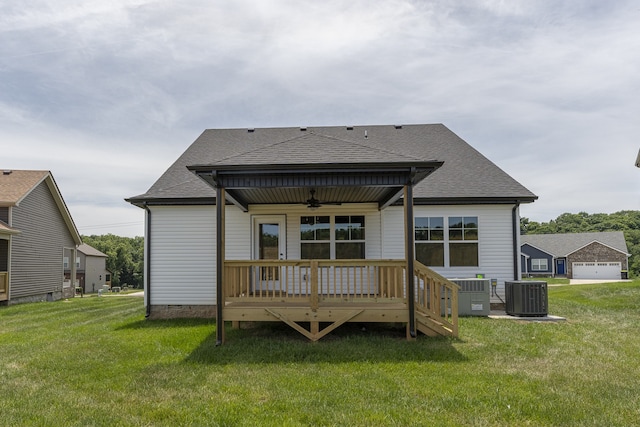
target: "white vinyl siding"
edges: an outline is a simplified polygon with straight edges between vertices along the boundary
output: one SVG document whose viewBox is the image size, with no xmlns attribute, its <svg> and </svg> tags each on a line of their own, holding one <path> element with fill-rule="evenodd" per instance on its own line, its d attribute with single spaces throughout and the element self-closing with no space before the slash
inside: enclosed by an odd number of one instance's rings
<svg viewBox="0 0 640 427">
<path fill-rule="evenodd" d="M 151 305 L 211 305 L 216 303 L 216 291 L 215 287 L 216 267 L 215 223 L 216 219 L 215 206 L 160 206 L 151 208 L 151 275 Z M 266 206 L 253 206 L 250 213 L 246 213 L 234 206 L 227 206 L 225 221 L 226 259 L 251 259 L 251 215 L 280 214 L 286 211 L 287 225 L 287 259 L 299 259 L 300 253 L 299 225 L 301 216 L 310 214 L 305 206 Z M 329 207 L 319 209 L 325 214 L 364 214 L 367 226 L 366 237 L 366 246 L 367 258 L 380 258 L 380 215 L 374 204 L 364 206 L 360 205 Z"/>
<path fill-rule="evenodd" d="M 215 224 L 216 217 L 215 206 L 162 206 L 151 208 L 151 257 L 150 287 L 151 305 L 206 305 L 215 304 L 215 279 L 216 275 L 215 240 L 216 231 Z"/>
<path fill-rule="evenodd" d="M 215 304 L 215 206 L 152 207 L 151 258 L 151 305 L 192 305 Z M 504 297 L 503 287 L 505 280 L 514 280 L 514 267 L 512 217 L 512 205 L 453 205 L 449 206 L 414 206 L 414 216 L 437 216 L 447 218 L 451 216 L 477 216 L 479 225 L 479 267 L 433 267 L 438 272 L 448 278 L 469 278 L 481 272 L 485 277 L 498 280 L 498 293 Z M 366 259 L 405 259 L 404 236 L 404 209 L 400 206 L 393 206 L 378 212 L 376 204 L 345 204 L 340 206 L 326 206 L 313 211 L 313 215 L 365 215 L 366 231 Z M 250 213 L 245 213 L 234 206 L 226 206 L 226 259 L 252 259 L 251 216 L 256 215 L 286 215 L 286 259 L 300 259 L 300 217 L 311 214 L 304 205 L 261 205 L 250 207 Z"/>
<path fill-rule="evenodd" d="M 215 206 L 162 206 L 151 208 L 152 215 L 151 248 L 151 305 L 211 305 L 216 303 L 216 242 L 216 210 Z M 233 206 L 227 206 L 225 217 L 226 259 L 251 259 L 250 215 Z"/>
</svg>

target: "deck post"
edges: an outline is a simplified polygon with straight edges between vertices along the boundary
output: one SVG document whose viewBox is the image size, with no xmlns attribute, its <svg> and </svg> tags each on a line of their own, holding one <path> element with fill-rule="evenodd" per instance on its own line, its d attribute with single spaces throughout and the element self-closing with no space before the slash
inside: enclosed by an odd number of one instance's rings
<svg viewBox="0 0 640 427">
<path fill-rule="evenodd" d="M 319 289 L 318 285 L 319 277 L 319 266 L 317 260 L 311 260 L 310 267 L 311 293 L 310 298 L 310 302 L 312 311 L 317 311 L 319 303 Z"/>
<path fill-rule="evenodd" d="M 216 319 L 217 337 L 216 346 L 224 344 L 224 329 L 223 308 L 225 303 L 223 290 L 224 284 L 224 271 L 225 249 L 225 189 L 218 184 L 216 187 Z"/>
<path fill-rule="evenodd" d="M 405 242 L 406 268 L 407 297 L 409 321 L 408 326 L 408 335 L 412 338 L 416 338 L 415 311 L 414 269 L 414 260 L 415 256 L 414 243 L 413 197 L 412 186 L 409 182 L 404 188 L 405 231 Z"/>
</svg>

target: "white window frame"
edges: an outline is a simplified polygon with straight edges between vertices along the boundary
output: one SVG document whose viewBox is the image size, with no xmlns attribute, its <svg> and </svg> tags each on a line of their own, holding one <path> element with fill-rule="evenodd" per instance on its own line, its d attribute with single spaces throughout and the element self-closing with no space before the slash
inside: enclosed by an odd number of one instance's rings
<svg viewBox="0 0 640 427">
<path fill-rule="evenodd" d="M 367 259 L 366 228 L 366 215 L 362 214 L 357 214 L 335 213 L 333 214 L 322 214 L 300 215 L 298 222 L 299 229 L 298 230 L 298 237 L 300 244 L 300 254 L 302 254 L 302 244 L 316 244 L 329 243 L 330 253 L 330 260 L 336 260 L 336 244 L 348 242 L 355 243 L 364 243 L 364 259 Z M 301 240 L 301 231 L 300 227 L 302 217 L 325 217 L 329 217 L 329 240 Z M 359 216 L 363 217 L 364 239 L 350 240 L 340 240 L 336 239 L 336 226 L 335 217 L 345 216 L 350 217 Z"/>
<path fill-rule="evenodd" d="M 480 253 L 480 240 L 481 220 L 478 214 L 456 214 L 454 215 L 422 215 L 414 216 L 414 244 L 427 243 L 443 243 L 444 247 L 444 266 L 433 266 L 435 267 L 444 268 L 467 269 L 476 269 L 480 267 L 481 254 Z M 415 239 L 415 226 L 416 218 L 443 218 L 443 240 L 419 240 Z M 458 244 L 461 243 L 469 243 L 476 244 L 478 254 L 477 265 L 472 266 L 468 265 L 462 266 L 451 266 L 450 251 L 450 246 L 453 244 Z M 476 218 L 477 231 L 478 237 L 476 240 L 464 240 L 464 228 L 461 229 L 463 233 L 463 240 L 451 240 L 449 232 L 450 231 L 449 222 L 449 218 L 462 218 L 464 223 L 464 218 L 469 218 L 471 217 Z"/>
<path fill-rule="evenodd" d="M 537 271 L 549 271 L 548 260 L 547 258 L 532 258 L 531 261 L 531 270 L 532 272 Z M 542 265 L 542 264 L 544 264 L 544 269 Z"/>
</svg>

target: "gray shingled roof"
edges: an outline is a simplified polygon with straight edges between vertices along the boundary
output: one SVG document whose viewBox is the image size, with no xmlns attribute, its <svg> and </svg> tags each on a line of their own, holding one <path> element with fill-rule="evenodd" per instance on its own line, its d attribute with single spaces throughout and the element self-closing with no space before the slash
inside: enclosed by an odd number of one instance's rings
<svg viewBox="0 0 640 427">
<path fill-rule="evenodd" d="M 77 249 L 80 252 L 87 256 L 104 257 L 108 257 L 108 255 L 107 255 L 93 247 L 87 244 L 83 243 L 83 244 L 79 245 Z"/>
<path fill-rule="evenodd" d="M 445 161 L 443 166 L 415 187 L 414 196 L 416 203 L 468 201 L 481 202 L 517 201 L 526 203 L 535 200 L 536 196 L 442 124 L 405 125 L 400 128 L 390 125 L 339 127 L 281 128 L 231 129 L 207 129 L 151 187 L 146 193 L 128 199 L 132 204 L 146 201 L 215 198 L 215 190 L 188 170 L 187 166 L 208 164 L 213 165 L 242 165 L 335 163 L 340 164 L 350 163 L 420 161 Z"/>
<path fill-rule="evenodd" d="M 594 242 L 598 242 L 625 253 L 628 254 L 627 247 L 623 232 L 619 231 L 612 232 L 567 233 L 553 234 L 521 235 L 521 245 L 528 244 L 537 248 L 556 257 L 564 257 L 589 244 Z"/>
</svg>

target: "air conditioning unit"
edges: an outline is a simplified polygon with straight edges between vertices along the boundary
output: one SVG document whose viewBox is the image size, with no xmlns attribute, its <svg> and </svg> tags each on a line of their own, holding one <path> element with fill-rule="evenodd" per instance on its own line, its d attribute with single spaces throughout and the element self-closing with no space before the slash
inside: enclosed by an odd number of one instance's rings
<svg viewBox="0 0 640 427">
<path fill-rule="evenodd" d="M 460 286 L 458 294 L 458 314 L 462 316 L 488 316 L 490 313 L 490 289 L 491 279 L 482 279 L 474 278 L 472 279 L 449 279 L 453 282 Z"/>
<path fill-rule="evenodd" d="M 523 317 L 523 316 L 540 317 L 548 315 L 548 300 L 547 283 L 543 281 L 512 281 L 510 282 L 505 282 L 506 300 L 506 314 Z"/>
</svg>

